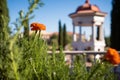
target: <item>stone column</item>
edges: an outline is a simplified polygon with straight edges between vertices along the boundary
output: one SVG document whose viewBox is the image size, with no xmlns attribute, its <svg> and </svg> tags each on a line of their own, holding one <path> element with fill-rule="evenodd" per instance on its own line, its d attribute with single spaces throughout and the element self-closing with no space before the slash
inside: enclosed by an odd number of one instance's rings
<svg viewBox="0 0 120 80">
<path fill-rule="evenodd" d="M 75 26 L 73 22 L 73 42 L 77 41 L 76 35 L 75 32 Z"/>
<path fill-rule="evenodd" d="M 95 42 L 96 38 L 95 31 L 95 27 L 93 23 L 92 28 L 92 47 L 95 52 Z"/>
<path fill-rule="evenodd" d="M 79 41 L 82 41 L 81 37 L 82 35 L 82 28 L 83 27 L 79 26 Z"/>
<path fill-rule="evenodd" d="M 93 23 L 92 30 L 92 40 L 94 41 L 96 37 L 94 36 L 96 36 L 95 33 L 94 25 Z"/>
<path fill-rule="evenodd" d="M 100 27 L 100 31 L 99 32 L 100 36 L 100 40 L 104 40 L 104 38 L 103 27 L 102 25 L 98 26 Z"/>
</svg>

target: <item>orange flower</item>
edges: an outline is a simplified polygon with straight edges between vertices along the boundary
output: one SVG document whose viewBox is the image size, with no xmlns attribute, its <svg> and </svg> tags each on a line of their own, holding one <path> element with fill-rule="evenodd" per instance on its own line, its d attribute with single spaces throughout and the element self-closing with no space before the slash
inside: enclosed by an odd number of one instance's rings
<svg viewBox="0 0 120 80">
<path fill-rule="evenodd" d="M 119 54 L 115 49 L 109 48 L 106 54 L 105 55 L 105 59 L 107 60 L 114 65 L 120 64 L 120 55 Z"/>
<path fill-rule="evenodd" d="M 33 23 L 30 25 L 32 31 L 33 30 L 46 30 L 46 26 L 43 24 L 37 23 Z"/>
</svg>

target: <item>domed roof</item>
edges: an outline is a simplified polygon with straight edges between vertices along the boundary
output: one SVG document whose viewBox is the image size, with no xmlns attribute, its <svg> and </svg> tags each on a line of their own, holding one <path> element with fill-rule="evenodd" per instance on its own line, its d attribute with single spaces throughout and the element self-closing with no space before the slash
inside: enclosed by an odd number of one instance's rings
<svg viewBox="0 0 120 80">
<path fill-rule="evenodd" d="M 90 11 L 100 12 L 100 11 L 99 7 L 95 5 L 91 5 L 89 1 L 90 0 L 86 0 L 85 3 L 86 4 L 82 4 L 84 5 L 78 7 L 76 11 L 76 12 L 85 11 L 91 10 Z"/>
</svg>

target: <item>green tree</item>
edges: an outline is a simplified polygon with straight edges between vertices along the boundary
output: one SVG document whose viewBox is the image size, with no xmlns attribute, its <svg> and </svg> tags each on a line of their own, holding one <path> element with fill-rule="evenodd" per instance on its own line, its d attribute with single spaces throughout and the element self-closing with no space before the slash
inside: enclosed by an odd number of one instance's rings
<svg viewBox="0 0 120 80">
<path fill-rule="evenodd" d="M 66 24 L 64 24 L 63 27 L 63 47 L 64 49 L 67 44 L 67 35 L 66 28 Z"/>
<path fill-rule="evenodd" d="M 59 49 L 60 47 L 61 46 L 63 45 L 63 31 L 61 23 L 61 21 L 59 21 L 59 29 L 58 40 Z"/>
<path fill-rule="evenodd" d="M 59 22 L 59 28 L 58 41 L 58 45 L 59 49 L 61 46 L 64 50 L 65 48 L 65 46 L 69 44 L 70 42 L 71 44 L 72 39 L 70 35 L 67 34 L 66 28 L 66 24 L 63 24 L 63 27 L 60 20 Z"/>
<path fill-rule="evenodd" d="M 111 35 L 110 39 L 111 43 L 111 47 L 117 50 L 120 50 L 120 44 L 119 46 L 120 38 L 120 20 L 119 22 L 120 16 L 120 0 L 112 0 L 112 5 L 111 18 Z"/>
<path fill-rule="evenodd" d="M 9 31 L 8 22 L 9 24 L 9 13 L 7 5 L 7 1 L 5 0 L 1 0 L 0 3 L 0 80 L 6 80 L 8 76 L 7 75 L 6 73 L 8 65 L 6 65 L 7 61 L 6 63 L 7 56 L 8 51 L 9 53 L 8 49 L 8 45 Z"/>
</svg>

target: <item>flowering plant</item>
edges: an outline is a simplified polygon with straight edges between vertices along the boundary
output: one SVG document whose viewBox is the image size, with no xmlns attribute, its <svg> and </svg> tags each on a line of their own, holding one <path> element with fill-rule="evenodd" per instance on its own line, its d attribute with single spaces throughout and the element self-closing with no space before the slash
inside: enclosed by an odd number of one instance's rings
<svg viewBox="0 0 120 80">
<path fill-rule="evenodd" d="M 120 64 L 120 56 L 118 52 L 114 49 L 113 48 L 109 48 L 107 51 L 107 53 L 105 55 L 105 59 L 114 65 L 116 65 Z"/>
<path fill-rule="evenodd" d="M 35 35 L 36 35 L 38 30 L 39 32 L 39 38 L 41 34 L 40 35 L 41 31 L 42 30 L 46 30 L 46 26 L 45 25 L 40 23 L 35 22 L 30 25 L 32 31 L 35 31 Z"/>
<path fill-rule="evenodd" d="M 35 22 L 30 25 L 32 31 L 33 30 L 46 30 L 46 26 L 44 24 L 40 24 L 40 23 Z"/>
</svg>

